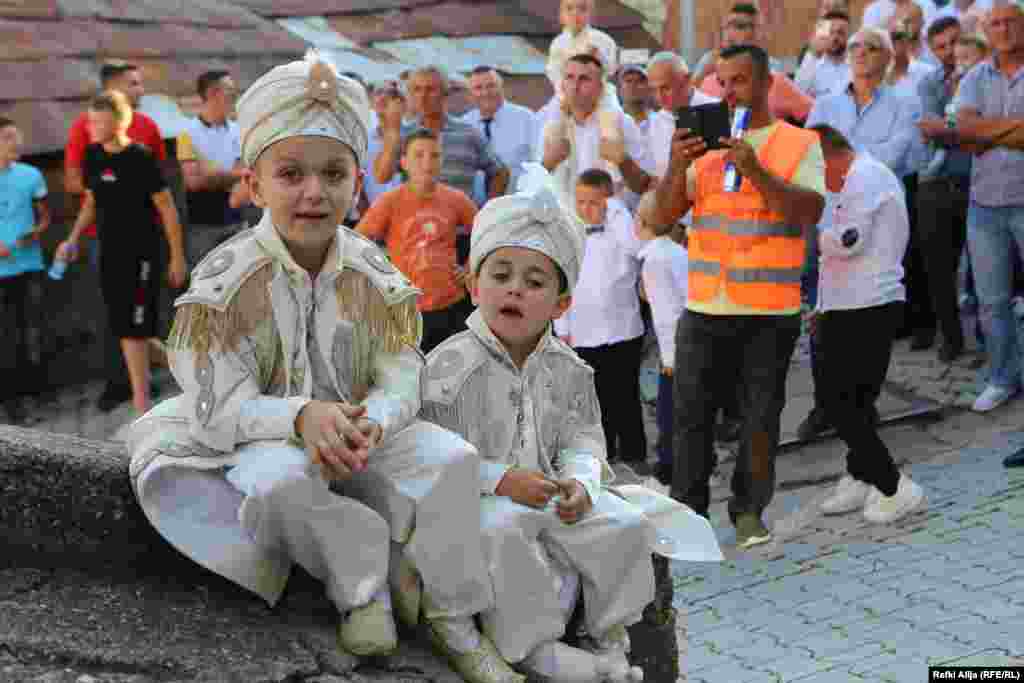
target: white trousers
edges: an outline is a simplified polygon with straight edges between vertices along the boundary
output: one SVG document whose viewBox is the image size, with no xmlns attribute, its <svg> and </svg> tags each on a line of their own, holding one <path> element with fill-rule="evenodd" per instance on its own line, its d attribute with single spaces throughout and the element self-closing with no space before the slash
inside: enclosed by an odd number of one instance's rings
<svg viewBox="0 0 1024 683">
<path fill-rule="evenodd" d="M 494 587 L 495 607 L 480 614 L 483 630 L 508 662 L 521 662 L 536 646 L 563 636 L 572 607 L 563 600 L 563 586 L 573 585 L 571 573 L 578 573 L 584 600 L 584 620 L 588 633 L 599 637 L 614 626 L 635 624 L 655 595 L 651 551 L 654 529 L 639 509 L 608 493 L 602 491 L 588 516 L 571 526 L 560 521 L 552 506 L 539 510 L 513 503 L 509 498 L 488 496 L 481 499 L 484 552 Z"/>
<path fill-rule="evenodd" d="M 371 452 L 367 469 L 341 485 L 341 492 L 365 503 L 388 521 L 393 540 L 404 545 L 403 552 L 420 574 L 425 595 L 429 598 L 423 605 L 425 618 L 467 617 L 488 609 L 493 603 L 490 580 L 484 563 L 479 510 L 479 459 L 476 449 L 456 434 L 431 423 L 417 420 Z"/>
<path fill-rule="evenodd" d="M 239 511 L 239 522 L 255 543 L 266 550 L 284 554 L 325 584 L 328 596 L 342 613 L 368 603 L 374 595 L 387 584 L 390 536 L 387 522 L 376 512 L 361 502 L 333 493 L 315 468 L 311 468 L 305 451 L 287 442 L 258 442 L 241 447 L 235 464 L 227 473 L 228 482 L 245 496 Z"/>
</svg>

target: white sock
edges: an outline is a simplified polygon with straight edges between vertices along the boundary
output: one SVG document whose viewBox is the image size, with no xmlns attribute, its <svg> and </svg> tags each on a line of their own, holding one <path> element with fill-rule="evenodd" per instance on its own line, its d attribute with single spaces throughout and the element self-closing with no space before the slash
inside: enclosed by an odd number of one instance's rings
<svg viewBox="0 0 1024 683">
<path fill-rule="evenodd" d="M 448 647 L 461 654 L 475 650 L 480 647 L 480 633 L 471 617 L 442 618 L 431 619 L 432 626 Z"/>
</svg>

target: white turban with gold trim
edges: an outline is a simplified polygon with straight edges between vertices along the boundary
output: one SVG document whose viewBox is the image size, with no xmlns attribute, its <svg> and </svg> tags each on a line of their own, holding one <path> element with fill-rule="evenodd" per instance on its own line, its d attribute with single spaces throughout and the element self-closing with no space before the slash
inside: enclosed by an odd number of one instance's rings
<svg viewBox="0 0 1024 683">
<path fill-rule="evenodd" d="M 261 153 L 272 144 L 286 138 L 305 135 L 326 137 L 338 140 L 351 148 L 361 168 L 366 166 L 370 111 L 368 97 L 362 85 L 353 79 L 340 76 L 335 68 L 315 51 L 310 51 L 304 59 L 276 67 L 262 76 L 246 90 L 237 103 L 243 162 L 251 167 Z"/>
<path fill-rule="evenodd" d="M 470 267 L 473 273 L 477 273 L 483 260 L 496 250 L 505 247 L 527 248 L 545 254 L 557 264 L 566 277 L 569 294 L 574 290 L 579 277 L 584 251 L 584 230 L 580 220 L 560 202 L 551 176 L 538 163 L 527 163 L 520 179 L 518 193 L 492 199 L 478 212 L 471 232 Z"/>
</svg>

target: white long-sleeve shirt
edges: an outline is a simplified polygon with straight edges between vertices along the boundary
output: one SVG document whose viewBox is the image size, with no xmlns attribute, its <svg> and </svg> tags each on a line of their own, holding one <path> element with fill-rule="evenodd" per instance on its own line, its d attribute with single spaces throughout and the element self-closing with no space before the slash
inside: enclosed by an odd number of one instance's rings
<svg viewBox="0 0 1024 683">
<path fill-rule="evenodd" d="M 640 273 L 639 253 L 644 244 L 635 235 L 632 215 L 621 201 L 613 198 L 608 200 L 604 229 L 595 232 L 591 226 L 586 237 L 584 257 L 578 282 L 573 292 L 572 304 L 566 313 L 554 323 L 558 336 L 569 336 L 573 347 L 591 348 L 630 340 L 642 335 L 644 331 L 637 290 Z"/>
<path fill-rule="evenodd" d="M 909 240 L 909 223 L 902 183 L 886 165 L 865 152 L 860 152 L 850 168 L 842 190 L 831 198 L 831 216 L 827 226 L 819 226 L 820 265 L 817 309 L 821 311 L 859 309 L 905 300 L 902 260 Z"/>
<path fill-rule="evenodd" d="M 642 277 L 647 298 L 651 308 L 653 323 L 663 367 L 674 368 L 676 325 L 685 308 L 687 294 L 688 260 L 687 250 L 666 235 L 653 240 L 645 245 L 640 254 L 642 262 Z"/>
</svg>

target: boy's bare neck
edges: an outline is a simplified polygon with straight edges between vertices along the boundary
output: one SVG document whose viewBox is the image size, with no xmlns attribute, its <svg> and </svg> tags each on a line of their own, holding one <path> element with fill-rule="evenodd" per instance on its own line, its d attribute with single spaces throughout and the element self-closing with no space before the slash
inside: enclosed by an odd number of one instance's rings
<svg viewBox="0 0 1024 683">
<path fill-rule="evenodd" d="M 435 179 L 427 182 L 415 182 L 411 180 L 407 183 L 410 190 L 418 197 L 430 197 L 436 194 L 438 183 Z"/>
</svg>

